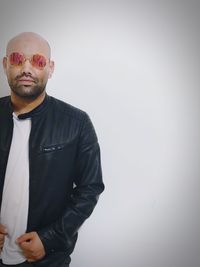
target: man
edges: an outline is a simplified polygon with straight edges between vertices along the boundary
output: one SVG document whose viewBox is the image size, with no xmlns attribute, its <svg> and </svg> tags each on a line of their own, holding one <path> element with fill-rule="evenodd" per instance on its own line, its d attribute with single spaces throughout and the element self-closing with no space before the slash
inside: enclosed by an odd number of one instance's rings
<svg viewBox="0 0 200 267">
<path fill-rule="evenodd" d="M 3 66 L 11 91 L 11 95 L 0 99 L 0 199 L 1 203 L 0 222 L 0 230 L 1 266 L 14 266 L 63 267 L 69 266 L 71 254 L 76 242 L 79 228 L 82 224 L 91 214 L 104 187 L 102 180 L 99 145 L 92 123 L 86 113 L 68 104 L 47 95 L 45 90 L 47 81 L 51 77 L 54 70 L 54 62 L 50 59 L 51 55 L 49 43 L 36 33 L 25 32 L 18 35 L 9 41 L 6 50 L 6 55 L 3 60 Z"/>
</svg>

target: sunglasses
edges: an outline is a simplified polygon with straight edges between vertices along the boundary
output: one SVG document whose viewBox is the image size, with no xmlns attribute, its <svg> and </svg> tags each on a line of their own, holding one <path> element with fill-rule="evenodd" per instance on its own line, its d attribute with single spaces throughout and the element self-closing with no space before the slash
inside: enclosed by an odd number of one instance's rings
<svg viewBox="0 0 200 267">
<path fill-rule="evenodd" d="M 34 67 L 41 70 L 44 69 L 47 63 L 48 59 L 46 59 L 43 55 L 37 54 L 35 54 L 30 57 L 25 57 L 24 55 L 17 52 L 13 52 L 8 56 L 10 64 L 13 66 L 19 67 L 23 65 L 24 64 L 26 60 L 30 60 L 29 61 L 32 65 Z"/>
</svg>

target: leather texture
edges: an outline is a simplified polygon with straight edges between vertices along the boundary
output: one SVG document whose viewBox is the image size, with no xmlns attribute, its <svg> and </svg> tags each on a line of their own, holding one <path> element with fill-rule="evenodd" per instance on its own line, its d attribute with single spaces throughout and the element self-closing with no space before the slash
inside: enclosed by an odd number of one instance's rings
<svg viewBox="0 0 200 267">
<path fill-rule="evenodd" d="M 46 94 L 44 101 L 31 112 L 17 116 L 20 120 L 31 116 L 32 125 L 29 142 L 29 158 L 30 166 L 29 209 L 28 217 L 27 232 L 36 231 L 43 243 L 47 255 L 41 260 L 34 263 L 34 266 L 43 267 L 57 267 L 68 266 L 70 262 L 70 255 L 73 251 L 77 238 L 79 228 L 83 223 L 91 214 L 98 200 L 99 195 L 104 191 L 104 184 L 102 180 L 102 175 L 100 155 L 100 150 L 96 134 L 92 123 L 87 113 Z M 13 126 L 12 115 L 13 111 L 10 96 L 0 98 L 0 200 L 1 202 L 6 167 L 12 138 Z"/>
</svg>

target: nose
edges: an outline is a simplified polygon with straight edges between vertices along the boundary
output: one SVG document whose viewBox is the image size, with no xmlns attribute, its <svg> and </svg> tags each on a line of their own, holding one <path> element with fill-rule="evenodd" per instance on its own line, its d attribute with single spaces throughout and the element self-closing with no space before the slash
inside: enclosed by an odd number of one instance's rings
<svg viewBox="0 0 200 267">
<path fill-rule="evenodd" d="M 26 59 L 23 63 L 21 67 L 21 72 L 26 73 L 32 73 L 32 69 L 33 67 L 30 61 L 28 60 L 30 59 Z"/>
</svg>

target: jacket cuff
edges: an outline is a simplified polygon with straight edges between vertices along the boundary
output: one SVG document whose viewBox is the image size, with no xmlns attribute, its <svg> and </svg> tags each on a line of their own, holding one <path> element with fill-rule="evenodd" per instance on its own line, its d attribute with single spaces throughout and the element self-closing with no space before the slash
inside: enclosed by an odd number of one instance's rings
<svg viewBox="0 0 200 267">
<path fill-rule="evenodd" d="M 63 235 L 57 235 L 52 226 L 48 228 L 42 229 L 37 231 L 37 233 L 40 239 L 43 244 L 45 251 L 46 255 L 57 252 L 64 252 L 70 255 L 74 249 L 75 244 L 78 236 L 78 233 L 75 234 L 71 240 L 71 242 L 66 242 L 65 236 Z"/>
<path fill-rule="evenodd" d="M 40 239 L 43 244 L 45 251 L 47 255 L 55 252 L 56 250 L 56 244 L 57 243 L 53 242 L 52 234 L 50 230 L 49 231 L 44 229 L 42 230 L 37 231 L 37 233 Z"/>
</svg>

